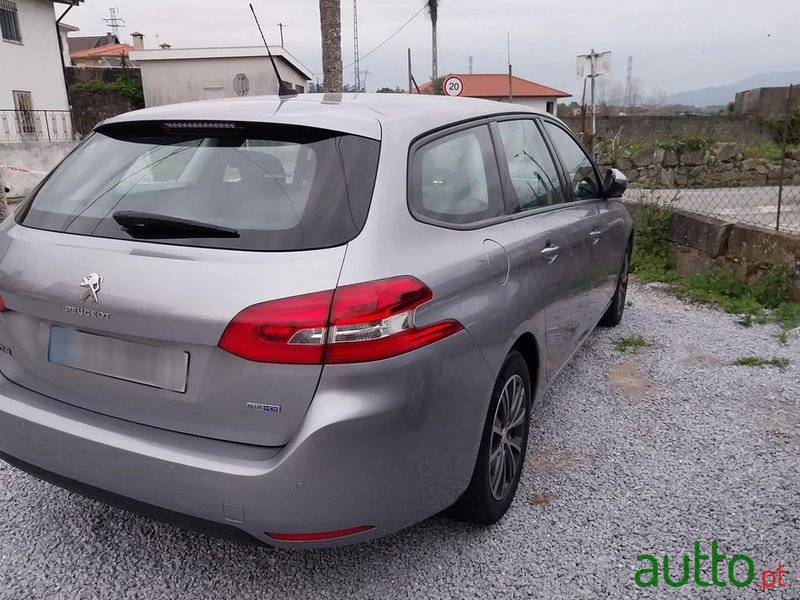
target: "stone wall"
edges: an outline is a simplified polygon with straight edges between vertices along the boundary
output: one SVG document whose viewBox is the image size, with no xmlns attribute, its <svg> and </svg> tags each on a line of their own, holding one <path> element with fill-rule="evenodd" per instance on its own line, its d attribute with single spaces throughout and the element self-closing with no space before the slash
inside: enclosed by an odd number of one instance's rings
<svg viewBox="0 0 800 600">
<path fill-rule="evenodd" d="M 660 140 L 681 137 L 707 138 L 717 142 L 735 142 L 749 144 L 765 143 L 770 141 L 769 135 L 761 130 L 759 126 L 749 118 L 744 116 L 718 115 L 676 115 L 650 116 L 633 115 L 629 116 L 597 116 L 598 139 L 605 140 L 615 139 L 621 142 L 635 142 L 640 144 L 651 145 Z M 568 117 L 563 119 L 578 136 L 581 131 L 581 117 Z M 591 131 L 591 121 L 587 116 L 587 129 Z"/>
<path fill-rule="evenodd" d="M 84 136 L 90 132 L 96 124 L 108 118 L 133 110 L 143 106 L 135 106 L 121 94 L 109 91 L 97 92 L 83 89 L 84 85 L 94 81 L 109 83 L 114 81 L 125 74 L 130 74 L 141 82 L 141 77 L 139 69 L 74 67 L 67 67 L 65 71 L 70 105 L 72 110 L 73 126 L 75 131 Z"/>
<path fill-rule="evenodd" d="M 800 302 L 800 236 L 749 225 L 731 223 L 681 210 L 676 210 L 668 233 L 670 262 L 680 275 L 688 275 L 715 268 L 729 269 L 744 280 L 750 282 L 758 281 L 773 265 L 786 264 L 792 273 L 790 298 Z M 634 215 L 639 204 L 626 201 L 629 211 Z"/>
<path fill-rule="evenodd" d="M 615 167 L 624 172 L 633 186 L 649 188 L 709 188 L 778 185 L 780 178 L 780 159 L 748 158 L 751 147 L 744 144 L 734 143 L 719 143 L 700 149 L 679 151 L 655 147 L 648 147 L 641 149 L 627 147 L 619 150 L 616 155 L 608 154 L 598 154 L 598 163 L 604 168 Z M 788 150 L 784 168 L 784 184 L 789 185 L 800 185 L 800 150 Z"/>
</svg>

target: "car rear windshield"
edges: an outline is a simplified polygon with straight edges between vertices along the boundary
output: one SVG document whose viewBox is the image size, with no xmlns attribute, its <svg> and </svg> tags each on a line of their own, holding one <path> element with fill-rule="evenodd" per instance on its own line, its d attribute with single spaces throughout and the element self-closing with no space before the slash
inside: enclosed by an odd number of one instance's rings
<svg viewBox="0 0 800 600">
<path fill-rule="evenodd" d="M 379 142 L 358 136 L 314 129 L 274 125 L 247 125 L 212 123 L 146 123 L 100 128 L 63 162 L 30 199 L 18 218 L 22 226 L 88 236 L 190 246 L 259 251 L 286 251 L 331 247 L 351 241 L 362 229 L 368 213 L 377 170 Z"/>
</svg>

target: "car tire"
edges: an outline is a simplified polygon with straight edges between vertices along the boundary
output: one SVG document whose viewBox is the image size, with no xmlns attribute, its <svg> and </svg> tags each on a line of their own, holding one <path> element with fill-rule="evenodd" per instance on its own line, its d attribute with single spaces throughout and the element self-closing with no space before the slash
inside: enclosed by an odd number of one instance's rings
<svg viewBox="0 0 800 600">
<path fill-rule="evenodd" d="M 469 485 L 466 491 L 453 507 L 453 515 L 460 520 L 481 525 L 492 525 L 505 515 L 515 495 L 524 463 L 528 436 L 531 405 L 531 381 L 526 361 L 518 351 L 512 351 L 505 360 L 494 388 L 484 428 L 476 465 Z"/>
<path fill-rule="evenodd" d="M 615 327 L 621 322 L 625 308 L 626 303 L 631 251 L 628 247 L 623 258 L 623 262 L 618 279 L 616 289 L 610 305 L 605 313 L 598 324 L 603 327 Z"/>
</svg>

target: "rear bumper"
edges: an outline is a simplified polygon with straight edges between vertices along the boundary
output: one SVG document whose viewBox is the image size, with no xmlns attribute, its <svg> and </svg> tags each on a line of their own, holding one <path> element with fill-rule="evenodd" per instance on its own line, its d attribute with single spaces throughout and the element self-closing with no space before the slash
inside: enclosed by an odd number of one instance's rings
<svg viewBox="0 0 800 600">
<path fill-rule="evenodd" d="M 464 331 L 426 348 L 388 360 L 357 365 L 326 366 L 316 396 L 296 437 L 284 448 L 272 448 L 217 441 L 131 423 L 71 406 L 20 387 L 0 375 L 0 456 L 43 479 L 139 512 L 156 512 L 155 517 L 180 522 L 179 516 L 189 517 L 189 528 L 238 530 L 262 542 L 278 546 L 330 546 L 380 537 L 446 509 L 466 489 L 471 475 L 494 378 L 469 336 Z M 375 526 L 370 532 L 326 542 L 278 542 L 264 533 L 311 533 L 341 530 L 362 525 Z"/>
</svg>

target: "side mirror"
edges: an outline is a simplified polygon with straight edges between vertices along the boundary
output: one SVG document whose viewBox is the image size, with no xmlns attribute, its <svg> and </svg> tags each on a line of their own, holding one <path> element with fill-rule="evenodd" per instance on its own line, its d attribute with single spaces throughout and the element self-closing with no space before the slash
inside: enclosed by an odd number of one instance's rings
<svg viewBox="0 0 800 600">
<path fill-rule="evenodd" d="M 628 187 L 628 179 L 620 170 L 613 168 L 607 171 L 603 184 L 603 192 L 606 198 L 621 198 Z"/>
</svg>

